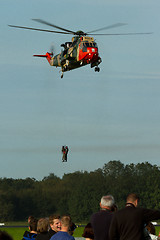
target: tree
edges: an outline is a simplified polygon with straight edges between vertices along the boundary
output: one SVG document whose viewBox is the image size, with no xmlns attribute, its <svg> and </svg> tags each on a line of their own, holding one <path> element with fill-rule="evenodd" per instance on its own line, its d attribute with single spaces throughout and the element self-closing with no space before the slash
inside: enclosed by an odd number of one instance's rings
<svg viewBox="0 0 160 240">
<path fill-rule="evenodd" d="M 1 221 L 7 221 L 16 220 L 18 221 L 27 219 L 29 215 L 33 215 L 38 218 L 49 216 L 54 213 L 58 213 L 61 215 L 70 214 L 74 222 L 89 221 L 92 213 L 99 211 L 99 204 L 101 197 L 108 194 L 113 194 L 119 209 L 125 206 L 126 197 L 129 193 L 134 192 L 140 196 L 142 206 L 148 208 L 160 208 L 160 168 L 147 162 L 135 164 L 133 163 L 125 165 L 119 161 L 114 160 L 104 164 L 103 169 L 99 169 L 90 172 L 84 171 L 77 171 L 73 173 L 66 174 L 61 178 L 57 177 L 54 173 L 50 173 L 48 177 L 44 177 L 42 181 L 38 181 L 33 178 L 20 179 L 4 178 L 5 179 L 0 178 L 0 217 Z"/>
</svg>

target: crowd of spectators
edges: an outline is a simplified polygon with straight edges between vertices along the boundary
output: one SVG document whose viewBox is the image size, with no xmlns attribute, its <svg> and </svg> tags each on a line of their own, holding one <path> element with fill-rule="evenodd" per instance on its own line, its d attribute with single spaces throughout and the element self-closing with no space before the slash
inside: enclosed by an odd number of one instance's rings
<svg viewBox="0 0 160 240">
<path fill-rule="evenodd" d="M 115 203 L 114 197 L 111 195 L 107 195 L 102 197 L 100 203 L 100 211 L 93 213 L 88 224 L 85 227 L 82 236 L 84 238 L 87 240 L 148 240 L 157 240 L 158 238 L 155 234 L 155 230 L 154 226 L 151 221 L 160 219 L 160 211 L 142 208 L 139 207 L 139 198 L 136 194 L 132 193 L 127 196 L 126 202 L 126 206 L 122 209 L 118 210 L 118 208 Z M 22 240 L 75 240 L 73 236 L 74 230 L 76 229 L 76 225 L 72 221 L 70 216 L 66 215 L 61 217 L 58 215 L 52 215 L 48 218 L 40 218 L 38 221 L 35 217 L 31 216 L 28 219 L 28 226 L 29 230 L 24 232 Z M 0 231 L 0 240 L 14 240 L 6 232 Z"/>
<path fill-rule="evenodd" d="M 61 240 L 59 239 L 68 240 L 74 240 L 73 233 L 76 227 L 76 225 L 71 221 L 71 217 L 66 215 L 61 217 L 58 215 L 52 215 L 48 218 L 40 218 L 37 222 L 37 219 L 32 216 L 28 217 L 29 231 L 25 231 L 24 235 L 22 240 L 51 240 Z"/>
<path fill-rule="evenodd" d="M 151 221 L 160 219 L 160 210 L 154 210 L 142 208 L 139 207 L 139 202 L 140 200 L 136 193 L 132 193 L 127 196 L 125 208 L 119 210 L 115 205 L 115 201 L 113 196 L 111 195 L 104 196 L 101 198 L 100 207 L 101 208 L 99 212 L 95 213 L 91 216 L 91 222 L 94 232 L 94 240 L 108 240 L 106 239 L 113 240 L 149 240 L 153 239 L 156 240 L 155 231 L 153 231 L 154 226 L 152 224 L 152 233 L 150 228 L 145 226 L 151 226 Z"/>
</svg>

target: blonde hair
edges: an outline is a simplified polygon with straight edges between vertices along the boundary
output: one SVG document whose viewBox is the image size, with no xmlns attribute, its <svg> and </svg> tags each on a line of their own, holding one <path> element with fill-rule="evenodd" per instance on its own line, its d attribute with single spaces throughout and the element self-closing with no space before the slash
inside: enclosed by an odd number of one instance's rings
<svg viewBox="0 0 160 240">
<path fill-rule="evenodd" d="M 43 218 L 39 219 L 39 220 L 37 224 L 37 231 L 38 233 L 47 232 L 49 228 L 49 223 L 48 219 L 44 218 Z"/>
<path fill-rule="evenodd" d="M 69 227 L 71 224 L 71 217 L 66 215 L 67 216 L 62 216 L 61 218 L 61 222 L 62 226 L 67 227 Z"/>
</svg>

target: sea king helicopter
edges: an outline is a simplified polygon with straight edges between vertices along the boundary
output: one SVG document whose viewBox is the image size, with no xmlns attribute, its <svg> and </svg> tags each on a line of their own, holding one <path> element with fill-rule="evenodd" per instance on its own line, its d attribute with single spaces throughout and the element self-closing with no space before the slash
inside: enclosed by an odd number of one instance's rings
<svg viewBox="0 0 160 240">
<path fill-rule="evenodd" d="M 101 56 L 100 58 L 98 50 L 98 46 L 97 44 L 92 36 L 101 35 L 129 35 L 146 34 L 150 34 L 149 32 L 147 33 L 112 33 L 114 34 L 107 33 L 109 34 L 103 33 L 94 33 L 103 30 L 109 29 L 126 25 L 126 23 L 118 23 L 94 30 L 89 32 L 77 31 L 76 32 L 68 29 L 63 28 L 48 22 L 41 19 L 31 19 L 42 24 L 44 24 L 54 28 L 57 29 L 62 30 L 60 31 L 50 30 L 35 28 L 19 26 L 12 25 L 8 25 L 8 26 L 18 28 L 39 31 L 48 32 L 60 34 L 69 34 L 73 35 L 72 40 L 71 42 L 66 42 L 60 46 L 64 49 L 58 54 L 54 56 L 54 55 L 53 51 L 49 52 L 48 52 L 44 55 L 32 55 L 35 57 L 39 57 L 46 58 L 51 66 L 60 67 L 61 69 L 62 75 L 61 73 L 61 78 L 63 78 L 63 73 L 67 71 L 68 71 L 90 64 L 91 68 L 95 68 L 95 72 L 99 72 L 100 70 L 99 65 L 102 61 Z"/>
</svg>

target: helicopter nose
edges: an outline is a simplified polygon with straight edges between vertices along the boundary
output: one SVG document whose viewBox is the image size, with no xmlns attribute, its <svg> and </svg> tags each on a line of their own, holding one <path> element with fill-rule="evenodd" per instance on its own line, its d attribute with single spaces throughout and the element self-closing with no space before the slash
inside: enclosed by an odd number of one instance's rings
<svg viewBox="0 0 160 240">
<path fill-rule="evenodd" d="M 98 60 L 98 50 L 95 48 L 89 48 L 87 49 L 88 55 L 88 59 L 89 61 L 93 61 L 94 59 L 94 62 L 97 58 Z"/>
</svg>

